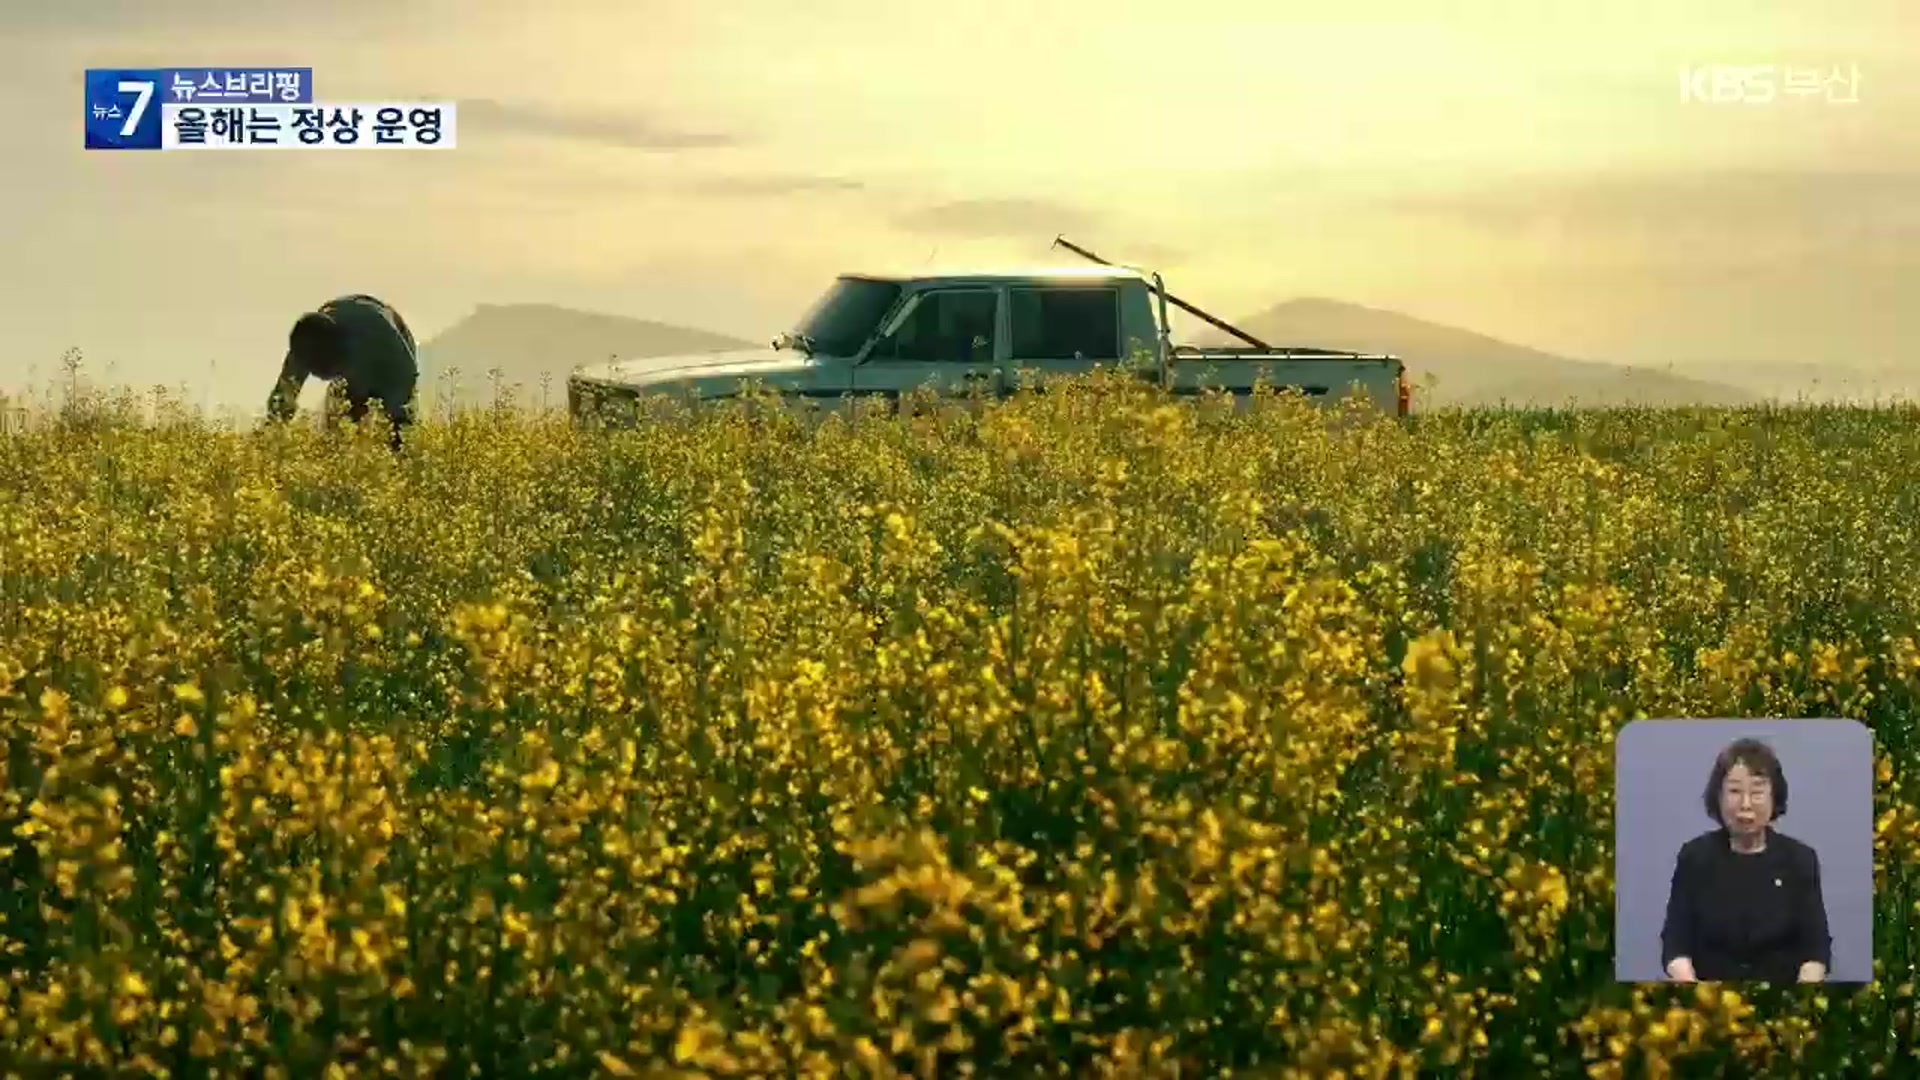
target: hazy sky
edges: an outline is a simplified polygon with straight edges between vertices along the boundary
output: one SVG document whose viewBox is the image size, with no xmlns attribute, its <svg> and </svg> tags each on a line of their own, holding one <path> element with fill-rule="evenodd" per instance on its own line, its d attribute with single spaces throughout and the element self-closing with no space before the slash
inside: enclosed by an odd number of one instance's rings
<svg viewBox="0 0 1920 1080">
<path fill-rule="evenodd" d="M 0 386 L 47 378 L 68 345 L 124 382 L 176 384 L 247 406 L 266 396 L 293 316 L 336 294 L 367 290 L 394 301 L 426 337 L 485 302 L 547 301 L 767 338 L 842 269 L 1041 259 L 1058 231 L 1114 258 L 1152 263 L 1179 294 L 1232 317 L 1302 294 L 1368 303 L 1574 355 L 1657 365 L 1824 360 L 1855 367 L 1920 364 L 1920 7 L 1910 0 L 1774 3 L 1720 0 L 1437 0 L 1432 3 L 986 0 L 947 5 L 841 0 L 553 0 L 548 5 L 475 0 L 9 0 L 0 10 L 0 118 L 14 143 L 0 160 Z M 459 99 L 460 147 L 448 153 L 105 153 L 81 149 L 84 67 L 308 65 L 322 100 Z M 1678 69 L 1708 62 L 1858 68 L 1858 103 L 1683 104 Z"/>
</svg>

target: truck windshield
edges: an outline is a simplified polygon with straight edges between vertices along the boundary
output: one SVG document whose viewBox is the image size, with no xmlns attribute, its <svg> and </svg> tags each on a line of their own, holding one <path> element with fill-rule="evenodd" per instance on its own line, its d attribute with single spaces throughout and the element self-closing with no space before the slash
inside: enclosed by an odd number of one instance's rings
<svg viewBox="0 0 1920 1080">
<path fill-rule="evenodd" d="M 834 356 L 850 356 L 859 350 L 894 304 L 902 289 L 898 283 L 842 276 L 804 315 L 794 333 L 806 338 L 812 352 Z"/>
</svg>

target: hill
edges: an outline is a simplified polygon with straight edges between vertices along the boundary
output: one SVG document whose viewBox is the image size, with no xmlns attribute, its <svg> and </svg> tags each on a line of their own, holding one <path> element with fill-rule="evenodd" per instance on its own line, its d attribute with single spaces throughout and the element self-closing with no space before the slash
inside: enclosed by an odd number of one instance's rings
<svg viewBox="0 0 1920 1080">
<path fill-rule="evenodd" d="M 1748 404 L 1758 397 L 1745 389 L 1650 369 L 1569 358 L 1389 311 L 1323 298 L 1301 298 L 1276 305 L 1235 324 L 1272 344 L 1393 353 L 1405 359 L 1416 388 L 1416 400 L 1433 405 L 1476 406 L 1501 403 L 1544 405 L 1619 405 Z M 1203 344 L 1226 344 L 1233 339 L 1210 328 L 1196 339 Z M 1428 374 L 1438 379 L 1432 389 L 1424 389 Z"/>
<path fill-rule="evenodd" d="M 750 347 L 750 343 L 734 337 L 686 327 L 542 304 L 480 305 L 473 313 L 420 346 L 420 398 L 430 406 L 445 403 L 449 390 L 460 405 L 486 404 L 494 399 L 493 369 L 498 369 L 501 388 L 513 388 L 517 401 L 540 404 L 546 377 L 548 401 L 556 406 L 564 401 L 566 374 L 582 364 L 606 361 L 610 356 L 635 357 L 704 352 Z"/>
<path fill-rule="evenodd" d="M 1866 404 L 1920 398 L 1920 373 L 1871 358 L 1862 361 L 1843 356 L 1830 363 L 1757 362 L 1750 359 L 1715 363 L 1695 361 L 1681 367 L 1690 376 L 1729 384 L 1768 398 L 1790 402 L 1798 401 Z"/>
<path fill-rule="evenodd" d="M 1566 357 L 1390 311 L 1323 298 L 1301 298 L 1279 304 L 1236 323 L 1272 344 L 1390 352 L 1407 359 L 1421 402 L 1434 405 L 1556 404 L 1613 405 L 1748 404 L 1762 397 L 1758 390 L 1655 370 Z M 494 399 L 493 369 L 499 370 L 499 385 L 521 402 L 539 404 L 544 394 L 551 405 L 563 401 L 565 375 L 578 366 L 615 356 L 634 357 L 719 351 L 751 347 L 750 341 L 700 329 L 543 304 L 480 305 L 470 315 L 421 345 L 420 396 L 431 407 L 445 402 L 449 390 L 460 405 L 486 404 Z M 1225 335 L 1206 327 L 1194 340 L 1208 345 L 1229 341 Z M 1438 380 L 1430 390 L 1424 381 L 1430 374 Z"/>
</svg>

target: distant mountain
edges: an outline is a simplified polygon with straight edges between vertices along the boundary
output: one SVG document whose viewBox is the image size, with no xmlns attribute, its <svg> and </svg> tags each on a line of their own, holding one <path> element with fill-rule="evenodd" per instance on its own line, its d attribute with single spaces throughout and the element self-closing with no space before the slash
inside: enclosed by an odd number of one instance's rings
<svg viewBox="0 0 1920 1080">
<path fill-rule="evenodd" d="M 1696 361 L 1680 366 L 1689 376 L 1727 383 L 1767 398 L 1788 401 L 1868 403 L 1920 399 L 1920 372 L 1891 366 L 1853 366 L 1844 355 L 1828 363 L 1757 362 L 1749 359 L 1717 363 Z"/>
<path fill-rule="evenodd" d="M 430 405 L 444 403 L 449 390 L 460 405 L 486 404 L 494 400 L 493 369 L 498 369 L 502 393 L 511 388 L 518 402 L 538 405 L 542 397 L 542 377 L 547 377 L 547 401 L 556 407 L 564 402 L 566 375 L 581 364 L 604 362 L 614 355 L 622 358 L 719 351 L 749 347 L 751 343 L 730 336 L 685 327 L 542 304 L 480 305 L 472 314 L 420 346 L 419 397 Z"/>
<path fill-rule="evenodd" d="M 1281 303 L 1235 324 L 1270 344 L 1391 353 L 1406 361 L 1418 404 L 1482 406 L 1503 402 L 1520 405 L 1617 405 L 1748 404 L 1759 396 L 1741 388 L 1644 368 L 1572 359 L 1397 313 L 1324 298 L 1303 298 Z M 1228 335 L 1209 329 L 1196 341 L 1211 345 L 1235 343 Z M 1428 391 L 1423 380 L 1431 374 L 1438 382 Z"/>
</svg>

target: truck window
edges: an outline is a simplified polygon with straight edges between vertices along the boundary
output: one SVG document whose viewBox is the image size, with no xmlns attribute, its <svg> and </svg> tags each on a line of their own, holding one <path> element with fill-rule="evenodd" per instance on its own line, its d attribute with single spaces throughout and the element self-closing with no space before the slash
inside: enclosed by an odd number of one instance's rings
<svg viewBox="0 0 1920 1080">
<path fill-rule="evenodd" d="M 815 348 L 827 355 L 849 356 L 864 345 L 885 314 L 893 307 L 901 291 L 897 283 L 847 276 L 841 276 L 802 318 L 795 330 L 813 340 Z"/>
<path fill-rule="evenodd" d="M 993 290 L 973 289 L 969 290 L 936 290 L 924 294 L 913 313 L 891 338 L 878 344 L 874 353 L 876 358 L 929 362 L 990 363 L 994 356 L 996 309 L 996 294 Z"/>
<path fill-rule="evenodd" d="M 1059 359 L 1120 360 L 1119 291 L 1112 288 L 1027 287 L 1010 289 L 1012 354 L 1017 359 Z"/>
</svg>

